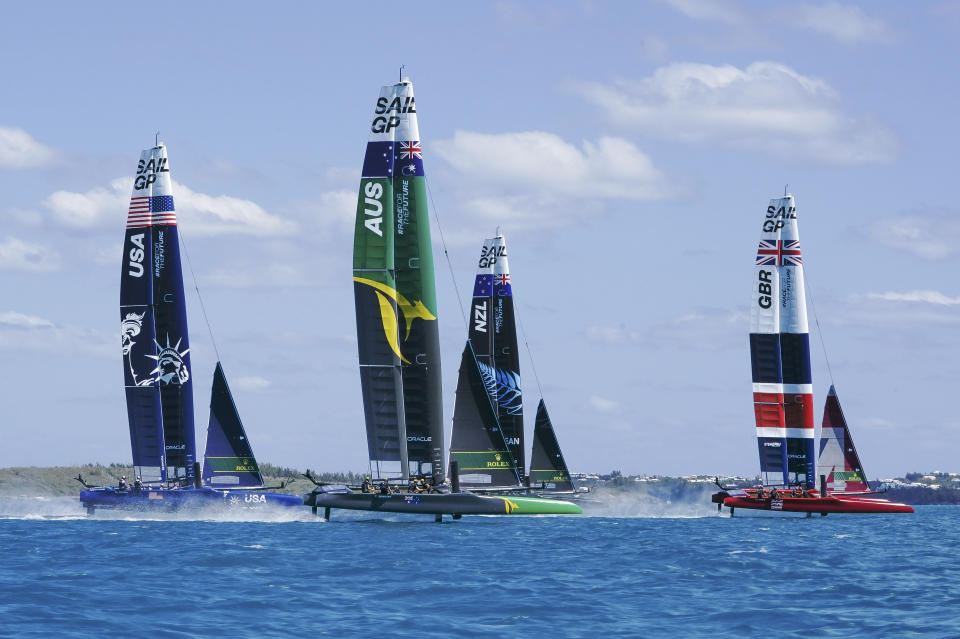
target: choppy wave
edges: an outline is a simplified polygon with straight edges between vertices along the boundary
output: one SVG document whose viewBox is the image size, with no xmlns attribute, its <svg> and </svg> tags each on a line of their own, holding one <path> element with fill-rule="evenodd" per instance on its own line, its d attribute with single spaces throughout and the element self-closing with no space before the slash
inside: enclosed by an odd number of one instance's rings
<svg viewBox="0 0 960 639">
<path fill-rule="evenodd" d="M 830 516 L 807 519 L 756 519 L 710 516 L 710 506 L 606 503 L 587 517 L 467 517 L 437 525 L 428 517 L 382 517 L 336 511 L 329 524 L 308 514 L 304 520 L 154 519 L 82 517 L 65 500 L 41 503 L 19 504 L 20 514 L 0 521 L 0 636 L 35 637 L 57 636 L 246 637 L 332 636 L 503 637 L 850 637 L 959 636 L 960 566 L 955 559 L 960 539 L 960 507 L 920 507 L 915 515 Z M 0 511 L 14 509 L 6 499 Z"/>
</svg>

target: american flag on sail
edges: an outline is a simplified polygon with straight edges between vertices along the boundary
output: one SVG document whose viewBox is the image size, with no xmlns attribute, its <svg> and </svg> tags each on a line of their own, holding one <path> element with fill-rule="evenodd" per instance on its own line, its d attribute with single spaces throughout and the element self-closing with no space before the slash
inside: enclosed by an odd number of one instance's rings
<svg viewBox="0 0 960 639">
<path fill-rule="evenodd" d="M 802 260 L 799 240 L 760 240 L 756 258 L 756 265 L 761 266 L 802 266 Z"/>
<path fill-rule="evenodd" d="M 422 151 L 419 141 L 410 141 L 406 142 L 401 142 L 399 147 L 400 155 L 400 159 L 411 159 L 415 158 L 422 159 Z"/>
<path fill-rule="evenodd" d="M 176 224 L 176 217 L 172 195 L 162 195 L 160 196 L 137 196 L 131 197 L 128 213 L 127 228 L 137 228 L 158 225 Z"/>
</svg>

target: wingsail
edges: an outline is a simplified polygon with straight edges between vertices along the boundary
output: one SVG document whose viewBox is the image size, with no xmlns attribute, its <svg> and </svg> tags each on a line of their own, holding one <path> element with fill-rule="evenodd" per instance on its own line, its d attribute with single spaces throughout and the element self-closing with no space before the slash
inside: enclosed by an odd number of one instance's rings
<svg viewBox="0 0 960 639">
<path fill-rule="evenodd" d="M 189 485 L 194 484 L 195 442 L 190 355 L 176 218 L 166 146 L 160 144 L 141 153 L 129 206 L 122 259 L 120 307 L 122 352 L 133 462 L 138 473 L 147 481 L 175 479 Z"/>
<path fill-rule="evenodd" d="M 362 173 L 355 224 L 353 273 L 361 379 L 369 457 L 381 476 L 392 472 L 404 478 L 416 473 L 430 475 L 434 484 L 444 477 L 441 377 L 435 284 L 420 136 L 412 84 L 405 79 L 396 84 L 383 87 L 375 105 Z"/>
<path fill-rule="evenodd" d="M 761 467 L 766 483 L 775 485 L 802 484 L 812 488 L 815 482 L 814 431 L 809 341 L 802 260 L 797 225 L 796 207 L 792 194 L 771 201 L 765 214 L 755 263 L 750 341 L 756 430 Z"/>
</svg>

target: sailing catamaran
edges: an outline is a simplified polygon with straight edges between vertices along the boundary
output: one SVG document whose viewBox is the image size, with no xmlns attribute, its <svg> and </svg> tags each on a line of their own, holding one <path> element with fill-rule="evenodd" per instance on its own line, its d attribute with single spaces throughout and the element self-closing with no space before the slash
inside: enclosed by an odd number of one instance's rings
<svg viewBox="0 0 960 639">
<path fill-rule="evenodd" d="M 441 515 L 497 514 L 579 513 L 581 508 L 566 502 L 526 497 L 492 497 L 460 491 L 458 472 L 451 473 L 452 486 L 445 483 L 440 359 L 435 286 L 422 152 L 413 87 L 407 78 L 382 88 L 375 106 L 362 171 L 355 225 L 353 275 L 361 382 L 371 474 L 379 487 L 375 493 L 368 488 L 321 484 L 303 500 L 315 510 L 322 507 L 328 519 L 332 508 Z"/>
<path fill-rule="evenodd" d="M 574 493 L 573 486 L 543 400 L 538 405 L 530 470 L 526 473 L 523 418 L 523 397 L 520 374 L 512 286 L 505 238 L 498 232 L 496 236 L 485 240 L 480 256 L 471 305 L 467 347 L 463 353 L 454 412 L 450 459 L 459 463 L 460 484 L 476 491 L 513 493 L 521 491 L 544 493 Z"/>
<path fill-rule="evenodd" d="M 219 362 L 214 377 L 204 473 L 196 459 L 191 363 L 176 218 L 166 146 L 160 143 L 141 153 L 129 206 L 122 262 L 120 306 L 123 370 L 135 477 L 128 486 L 86 488 L 79 498 L 90 514 L 97 508 L 173 508 L 221 504 L 302 506 L 301 497 L 261 491 L 263 483 Z"/>
<path fill-rule="evenodd" d="M 738 508 L 792 512 L 848 513 L 913 512 L 910 506 L 836 489 L 840 484 L 835 482 L 833 492 L 822 475 L 819 494 L 815 488 L 814 426 L 812 384 L 802 256 L 798 234 L 796 209 L 793 195 L 785 194 L 783 198 L 772 199 L 766 211 L 756 257 L 750 340 L 755 418 L 761 470 L 761 487 L 742 490 L 723 490 L 713 496 L 713 502 L 730 508 L 731 515 Z M 830 465 L 832 475 L 837 472 L 836 449 L 851 443 L 833 387 L 825 408 L 820 463 Z M 854 450 L 850 469 L 844 464 L 841 473 L 850 472 L 851 488 L 861 488 L 852 480 L 861 479 L 859 461 Z"/>
</svg>

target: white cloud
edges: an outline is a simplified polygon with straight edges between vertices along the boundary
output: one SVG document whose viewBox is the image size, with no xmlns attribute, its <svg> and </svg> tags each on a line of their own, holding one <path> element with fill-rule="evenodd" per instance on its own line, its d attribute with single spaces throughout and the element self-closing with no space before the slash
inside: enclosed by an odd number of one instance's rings
<svg viewBox="0 0 960 639">
<path fill-rule="evenodd" d="M 648 156 L 630 142 L 617 137 L 602 137 L 595 141 L 585 141 L 578 147 L 551 133 L 538 131 L 495 134 L 457 131 L 452 138 L 435 142 L 434 149 L 452 171 L 449 183 L 458 185 L 455 192 L 446 196 L 467 213 L 461 217 L 485 228 L 493 224 L 509 222 L 511 230 L 540 226 L 545 223 L 563 224 L 600 211 L 604 200 L 648 201 L 666 198 L 676 193 Z M 459 233 L 473 234 L 476 230 L 462 225 L 447 235 L 455 239 Z"/>
<path fill-rule="evenodd" d="M 192 235 L 211 235 L 238 234 L 260 236 L 276 236 L 293 234 L 297 227 L 295 223 L 269 213 L 253 201 L 226 195 L 213 196 L 197 192 L 182 184 L 174 181 L 173 189 L 179 223 Z M 41 203 L 61 222 L 69 226 L 87 228 L 110 223 L 119 224 L 125 217 L 131 189 L 132 178 L 118 178 L 111 181 L 108 187 L 96 187 L 84 193 L 57 190 Z"/>
<path fill-rule="evenodd" d="M 0 126 L 0 169 L 21 169 L 38 168 L 50 165 L 57 158 L 54 150 L 42 144 L 36 140 L 28 133 L 22 129 Z"/>
<path fill-rule="evenodd" d="M 641 336 L 639 332 L 627 329 L 625 326 L 614 326 L 592 325 L 586 328 L 586 337 L 588 341 L 611 344 L 620 344 L 639 341 Z"/>
<path fill-rule="evenodd" d="M 881 293 L 872 293 L 866 296 L 872 299 L 894 302 L 910 302 L 923 303 L 944 306 L 949 306 L 960 305 L 960 297 L 950 297 L 937 291 L 929 290 L 917 290 L 904 293 L 889 292 Z"/>
<path fill-rule="evenodd" d="M 9 328 L 13 327 L 25 329 L 48 328 L 54 328 L 54 324 L 46 319 L 13 311 L 0 312 L 0 325 Z"/>
<path fill-rule="evenodd" d="M 957 253 L 960 236 L 960 215 L 950 211 L 931 211 L 921 213 L 906 215 L 878 220 L 869 226 L 866 233 L 869 237 L 886 245 L 929 260 L 938 260 L 948 258 Z"/>
<path fill-rule="evenodd" d="M 113 336 L 80 327 L 58 324 L 45 318 L 13 311 L 2 311 L 0 315 L 0 349 L 13 350 L 39 351 L 55 353 L 59 356 L 70 355 L 92 355 L 100 357 L 116 357 L 120 350 L 119 331 Z"/>
<path fill-rule="evenodd" d="M 256 376 L 251 376 L 249 377 L 241 377 L 236 379 L 233 384 L 237 389 L 249 392 L 262 392 L 271 386 L 272 382 L 262 377 Z"/>
<path fill-rule="evenodd" d="M 882 20 L 868 16 L 858 6 L 841 4 L 837 2 L 828 2 L 820 5 L 806 4 L 796 4 L 781 12 L 785 22 L 797 28 L 813 30 L 834 39 L 843 44 L 852 45 L 863 43 L 888 43 L 893 41 L 892 31 Z"/>
<path fill-rule="evenodd" d="M 591 395 L 588 400 L 591 407 L 597 411 L 603 413 L 613 414 L 621 412 L 623 407 L 621 403 L 610 399 L 594 395 Z"/>
<path fill-rule="evenodd" d="M 9 237 L 0 242 L 0 269 L 16 270 L 34 272 L 48 272 L 57 270 L 59 266 L 59 255 L 54 251 L 41 245 L 26 242 L 16 238 Z"/>
<path fill-rule="evenodd" d="M 574 91 L 600 108 L 611 121 L 645 135 L 693 143 L 714 142 L 730 146 L 759 150 L 770 155 L 818 160 L 829 164 L 861 164 L 894 160 L 897 144 L 893 134 L 867 116 L 851 117 L 840 110 L 835 92 L 825 81 L 803 75 L 784 65 L 773 62 L 755 62 L 743 69 L 730 65 L 717 66 L 691 63 L 676 63 L 661 67 L 641 81 L 619 81 L 607 84 L 596 82 L 581 83 L 573 87 Z"/>
<path fill-rule="evenodd" d="M 747 22 L 748 18 L 741 8 L 726 0 L 659 0 L 663 3 L 692 19 L 699 20 L 720 22 L 730 25 L 738 25 Z"/>
</svg>

